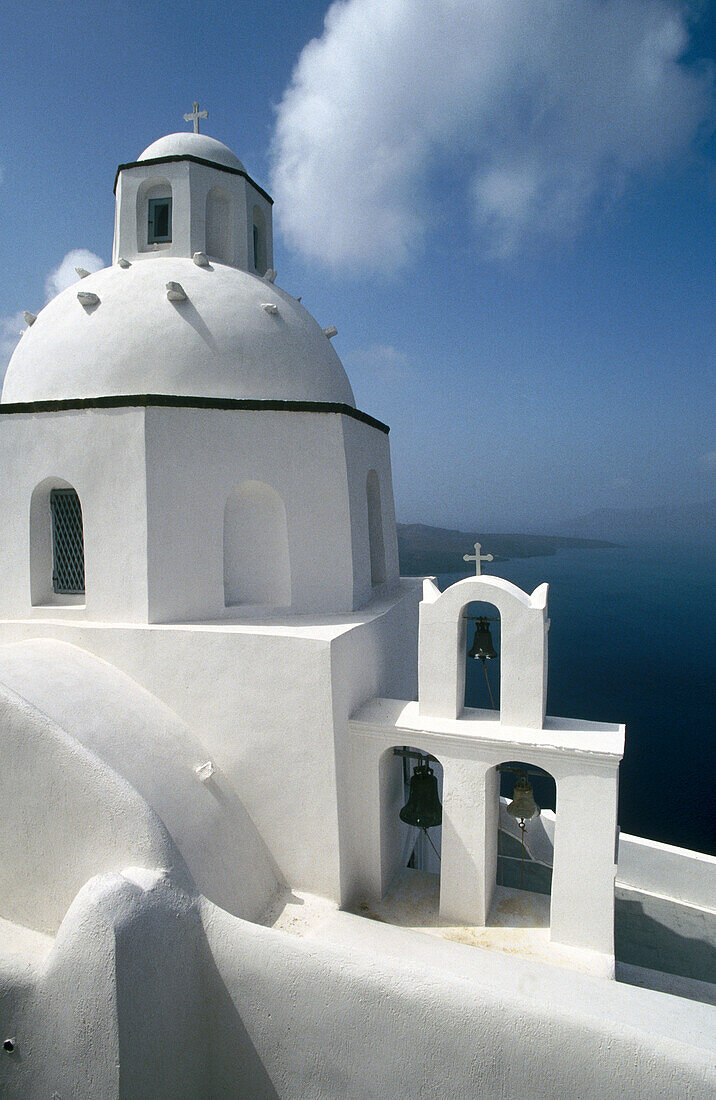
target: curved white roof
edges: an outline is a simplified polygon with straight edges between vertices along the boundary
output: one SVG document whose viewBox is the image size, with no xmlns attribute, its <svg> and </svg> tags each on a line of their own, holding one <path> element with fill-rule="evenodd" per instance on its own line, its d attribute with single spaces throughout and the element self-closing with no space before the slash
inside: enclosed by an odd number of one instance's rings
<svg viewBox="0 0 716 1100">
<path fill-rule="evenodd" d="M 198 266 L 189 258 L 150 255 L 125 269 L 116 265 L 91 274 L 59 294 L 42 310 L 34 324 L 24 332 L 7 368 L 1 399 L 3 403 L 152 394 L 259 400 L 274 399 L 355 404 L 350 384 L 335 350 L 317 322 L 298 301 L 281 289 L 250 273 L 214 262 L 207 268 Z M 187 301 L 172 302 L 167 299 L 167 282 L 178 282 L 187 294 Z M 78 290 L 98 295 L 99 304 L 85 308 L 78 299 Z M 264 309 L 264 305 L 276 306 L 275 312 Z"/>
<path fill-rule="evenodd" d="M 248 813 L 222 771 L 215 769 L 210 788 L 198 781 L 195 768 L 206 759 L 206 752 L 190 729 L 172 710 L 115 666 L 74 645 L 50 639 L 31 639 L 0 647 L 0 690 L 9 689 L 25 709 L 17 715 L 29 750 L 40 740 L 35 752 L 40 756 L 45 738 L 49 750 L 53 741 L 63 740 L 74 767 L 62 768 L 55 778 L 56 790 L 25 808 L 24 828 L 46 834 L 51 830 L 69 841 L 63 853 L 62 870 L 54 876 L 53 890 L 41 891 L 50 869 L 30 860 L 22 873 L 41 894 L 44 920 L 51 925 L 70 901 L 83 874 L 113 870 L 118 856 L 140 859 L 161 857 L 162 836 L 153 821 L 142 820 L 134 792 L 152 809 L 180 853 L 197 887 L 219 906 L 247 920 L 256 920 L 266 907 L 278 885 L 273 860 Z M 117 791 L 93 846 L 95 820 L 72 816 L 72 806 L 87 806 L 87 797 L 106 792 L 114 777 L 122 777 L 129 789 Z M 132 848 L 117 851 L 129 831 L 124 820 L 130 812 L 137 814 Z M 92 756 L 72 752 L 72 741 Z M 12 715 L 17 705 L 12 697 L 6 701 Z M 17 853 L 4 852 L 4 861 L 17 859 Z M 58 906 L 57 891 L 64 895 L 64 905 Z M 3 728 L 3 751 L 9 746 Z M 8 880 L 5 862 L 3 880 Z"/>
<path fill-rule="evenodd" d="M 241 170 L 245 170 L 243 165 L 236 155 L 223 143 L 207 135 L 190 132 L 179 132 L 165 136 L 150 144 L 140 155 L 137 161 L 144 161 L 159 157 L 192 155 L 222 165 Z"/>
</svg>

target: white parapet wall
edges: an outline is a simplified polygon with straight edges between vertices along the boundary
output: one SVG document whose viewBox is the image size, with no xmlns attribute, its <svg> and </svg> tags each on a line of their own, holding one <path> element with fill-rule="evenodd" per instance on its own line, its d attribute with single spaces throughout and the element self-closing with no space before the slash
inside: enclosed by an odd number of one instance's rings
<svg viewBox="0 0 716 1100">
<path fill-rule="evenodd" d="M 169 875 L 137 867 L 93 878 L 78 893 L 44 962 L 12 987 L 0 985 L 4 1020 L 12 1026 L 16 1049 L 0 1058 L 0 1094 L 7 1097 L 140 1098 L 259 1097 L 263 1100 L 332 1100 L 339 1098 L 474 1097 L 528 1097 L 532 1100 L 630 1098 L 706 1100 L 714 1095 L 714 1010 L 710 1006 L 425 936 L 345 913 L 323 916 L 307 938 L 251 924 L 186 891 Z"/>
<path fill-rule="evenodd" d="M 716 911 L 716 858 L 707 855 L 627 834 L 620 833 L 616 886 L 624 886 L 645 893 L 657 895 L 690 905 Z"/>
</svg>

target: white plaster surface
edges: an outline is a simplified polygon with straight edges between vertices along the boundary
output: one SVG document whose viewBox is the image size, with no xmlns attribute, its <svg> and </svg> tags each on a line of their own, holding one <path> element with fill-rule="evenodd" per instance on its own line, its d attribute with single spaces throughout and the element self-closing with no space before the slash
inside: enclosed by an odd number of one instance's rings
<svg viewBox="0 0 716 1100">
<path fill-rule="evenodd" d="M 341 414 L 153 407 L 15 413 L 0 416 L 0 553 L 4 571 L 0 597 L 0 1023 L 17 1048 L 0 1054 L 0 1096 L 70 1098 L 320 1100 L 416 1097 L 637 1097 L 700 1100 L 714 1094 L 714 1012 L 706 1005 L 577 973 L 581 965 L 612 975 L 616 791 L 624 727 L 546 717 L 547 586 L 529 595 L 496 578 L 471 577 L 441 595 L 431 582 L 400 581 L 388 441 L 384 432 Z M 48 304 L 23 337 L 8 367 L 3 403 L 147 394 L 354 404 L 350 384 L 326 334 L 301 304 L 274 284 L 271 206 L 229 149 L 203 134 L 161 138 L 118 175 L 113 266 L 82 281 L 99 302 L 84 308 L 72 287 Z M 528 834 L 554 856 L 552 899 L 525 899 L 495 887 L 500 764 L 516 758 L 546 768 L 557 784 L 557 813 Z M 392 746 L 408 744 L 438 757 L 443 770 L 441 893 L 400 890 L 404 834 L 396 813 L 403 777 Z M 493 602 L 502 616 L 502 714 L 464 710 L 464 607 L 474 600 Z M 83 514 L 86 594 L 72 598 L 53 593 L 48 500 L 53 486 L 76 489 Z M 691 859 L 627 840 L 624 872 L 641 892 L 671 880 L 676 897 L 700 897 Z M 172 240 L 148 240 L 149 201 L 172 197 Z M 432 930 L 433 936 L 341 911 L 350 908 Z M 167 301 L 169 282 L 183 286 L 187 300 Z"/>
<path fill-rule="evenodd" d="M 354 770 L 362 765 L 361 797 L 349 808 L 358 837 L 352 904 L 361 894 L 378 901 L 400 868 L 394 864 L 385 866 L 386 852 L 399 853 L 401 844 L 385 845 L 384 832 L 399 829 L 393 813 L 385 813 L 387 776 L 380 763 L 394 746 L 408 745 L 436 756 L 444 770 L 440 918 L 458 925 L 486 926 L 491 909 L 495 887 L 498 805 L 497 765 L 516 760 L 542 768 L 556 779 L 557 797 L 550 934 L 552 942 L 604 955 L 602 970 L 613 970 L 614 943 L 613 930 L 618 765 L 623 751 L 623 726 L 546 718 L 543 729 L 506 727 L 493 712 L 464 710 L 460 718 L 432 718 L 421 713 L 418 703 L 392 699 L 373 699 L 357 710 L 350 719 Z"/>
<path fill-rule="evenodd" d="M 152 866 L 174 867 L 176 847 L 199 890 L 229 911 L 248 918 L 258 917 L 279 885 L 276 868 L 251 820 L 226 777 L 216 770 L 208 783 L 202 784 L 194 770 L 204 760 L 204 749 L 177 715 L 112 666 L 73 646 L 54 641 L 35 640 L 0 648 L 0 684 L 6 695 L 6 721 L 18 727 L 19 746 L 10 750 L 0 780 L 5 787 L 2 855 L 3 884 L 0 888 L 0 913 L 43 931 L 55 931 L 73 895 L 92 870 L 111 870 L 152 857 Z M 51 845 L 59 858 L 53 878 L 47 876 L 46 865 Z M 30 758 L 30 733 L 48 731 Z M 47 776 L 44 799 L 39 799 L 40 768 Z M 56 757 L 61 745 L 69 758 L 61 767 Z M 21 700 L 13 710 L 9 691 Z M 108 834 L 102 849 L 102 823 Z M 71 817 L 68 812 L 73 800 L 77 808 Z"/>
<path fill-rule="evenodd" d="M 647 1079 L 649 1097 L 708 1096 L 714 1084 L 712 1009 L 669 997 L 437 939 L 341 913 L 321 922 L 314 937 L 297 938 L 269 930 L 244 931 L 217 911 L 205 908 L 205 927 L 215 961 L 236 1012 L 251 1034 L 252 1046 L 277 1095 L 294 1098 L 457 1096 L 602 1097 L 616 1095 L 639 1096 Z M 291 988 L 291 998 L 275 998 L 275 989 Z M 275 1095 L 258 1089 L 249 1095 Z"/>
<path fill-rule="evenodd" d="M 0 538 L 6 580 L 0 592 L 0 615 L 15 617 L 61 615 L 84 620 L 107 622 L 188 621 L 255 614 L 251 598 L 282 606 L 289 600 L 292 612 L 345 613 L 397 589 L 398 559 L 388 438 L 382 431 L 337 413 L 156 408 L 89 409 L 0 416 L 0 461 L 7 475 L 0 483 L 0 505 L 4 517 Z M 79 495 L 83 515 L 86 592 L 85 600 L 54 596 L 51 581 L 50 488 L 71 485 Z M 263 486 L 258 497 L 279 497 L 275 510 L 286 509 L 286 545 L 278 556 L 271 527 L 262 528 L 257 516 L 252 539 L 225 541 L 227 505 L 251 483 Z M 366 476 L 372 468 L 380 478 L 386 579 L 382 586 L 372 586 Z M 253 595 L 225 579 L 259 575 L 264 579 Z M 44 494 L 36 507 L 30 505 L 40 491 Z"/>
<path fill-rule="evenodd" d="M 152 143 L 137 157 L 137 161 L 146 161 L 154 158 L 191 155 L 240 170 L 244 170 L 243 164 L 228 146 L 209 135 L 190 132 L 178 132 L 161 137 Z"/>
<path fill-rule="evenodd" d="M 287 883 L 341 901 L 344 891 L 340 831 L 346 820 L 338 815 L 337 783 L 349 782 L 335 728 L 348 720 L 345 708 L 384 690 L 411 691 L 415 681 L 415 654 L 395 648 L 395 637 L 404 637 L 415 625 L 419 590 L 414 582 L 406 582 L 395 595 L 377 600 L 361 612 L 318 619 L 283 615 L 234 623 L 188 624 L 137 628 L 123 624 L 75 623 L 53 619 L 0 622 L 0 643 L 45 638 L 68 642 L 119 669 L 181 717 L 197 743 L 198 765 L 210 757 L 240 799 Z M 201 792 L 203 786 L 187 763 L 192 781 Z"/>
<path fill-rule="evenodd" d="M 279 309 L 271 316 L 260 307 L 267 297 L 267 284 L 257 275 L 214 261 L 207 267 L 198 267 L 188 254 L 166 257 L 155 253 L 123 270 L 118 264 L 86 276 L 81 287 L 100 296 L 101 304 L 88 311 L 77 301 L 76 287 L 70 287 L 48 303 L 22 337 L 9 363 L 2 391 L 3 403 L 154 393 L 219 398 L 299 400 L 355 404 L 350 384 L 333 345 L 305 307 L 275 283 L 270 292 Z M 188 296 L 185 302 L 169 302 L 166 296 L 166 283 L 179 281 Z"/>
<path fill-rule="evenodd" d="M 541 728 L 545 715 L 547 683 L 547 601 L 548 585 L 540 585 L 531 596 L 503 578 L 482 575 L 463 579 L 441 593 L 431 580 L 426 579 L 420 612 L 419 659 L 419 704 L 421 714 L 441 718 L 458 718 L 464 709 L 465 687 L 465 657 L 468 621 L 464 616 L 469 603 L 478 601 L 493 605 L 499 613 L 501 625 L 500 721 L 508 725 Z"/>
<path fill-rule="evenodd" d="M 604 977 L 612 977 L 612 962 L 602 954 L 557 943 L 550 939 L 550 896 L 497 886 L 486 922 L 483 926 L 472 924 L 461 925 L 439 916 L 440 890 L 439 874 L 405 868 L 400 871 L 383 897 L 378 900 L 358 900 L 351 909 L 359 916 L 471 946 L 502 952 Z M 285 918 L 277 925 L 293 932 L 294 926 L 290 917 L 290 901 L 281 917 Z M 292 919 L 300 922 L 300 915 Z"/>
<path fill-rule="evenodd" d="M 694 852 L 620 832 L 617 882 L 638 891 L 673 899 L 716 912 L 716 858 L 703 853 Z"/>
</svg>

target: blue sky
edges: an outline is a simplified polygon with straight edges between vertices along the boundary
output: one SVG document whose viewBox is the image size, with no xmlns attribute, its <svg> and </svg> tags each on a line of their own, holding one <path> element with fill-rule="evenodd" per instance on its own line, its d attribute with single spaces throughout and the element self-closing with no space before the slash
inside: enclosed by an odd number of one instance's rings
<svg viewBox="0 0 716 1100">
<path fill-rule="evenodd" d="M 360 407 L 390 423 L 398 518 L 483 530 L 554 530 L 595 507 L 704 500 L 713 495 L 716 463 L 712 401 L 715 336 L 713 82 L 714 18 L 707 7 L 666 0 L 511 0 L 352 0 L 339 4 L 250 0 L 156 3 L 122 0 L 84 5 L 4 1 L 0 18 L 0 68 L 4 106 L 0 150 L 0 314 L 6 359 L 23 309 L 37 310 L 66 277 L 68 252 L 84 248 L 108 263 L 111 249 L 114 171 L 158 137 L 184 127 L 182 116 L 196 99 L 210 111 L 204 131 L 226 142 L 276 199 L 278 283 L 302 298 L 321 324 L 339 327 L 334 346 L 346 365 Z"/>
</svg>

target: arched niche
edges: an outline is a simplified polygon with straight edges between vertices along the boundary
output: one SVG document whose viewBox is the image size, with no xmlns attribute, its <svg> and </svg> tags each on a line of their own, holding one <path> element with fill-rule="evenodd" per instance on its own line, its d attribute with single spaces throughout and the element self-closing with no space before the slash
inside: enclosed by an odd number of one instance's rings
<svg viewBox="0 0 716 1100">
<path fill-rule="evenodd" d="M 137 193 L 137 248 L 138 252 L 161 250 L 169 247 L 172 240 L 173 228 L 173 200 L 171 183 L 164 177 L 151 177 L 140 184 Z"/>
<path fill-rule="evenodd" d="M 501 698 L 500 721 L 504 724 L 541 729 L 544 723 L 547 682 L 547 606 L 548 584 L 540 585 L 531 596 L 501 577 L 477 576 L 459 581 L 441 593 L 432 581 L 426 579 L 420 610 L 419 643 L 419 713 L 426 716 L 458 719 L 464 708 L 466 625 L 464 611 L 468 604 L 477 601 L 494 605 L 499 612 L 501 623 Z"/>
<path fill-rule="evenodd" d="M 206 253 L 212 258 L 224 263 L 230 263 L 233 255 L 232 240 L 232 227 L 230 201 L 228 193 L 222 188 L 214 185 L 209 191 L 206 200 L 206 238 L 205 243 Z"/>
<path fill-rule="evenodd" d="M 74 487 L 67 481 L 56 476 L 50 476 L 38 484 L 31 494 L 29 513 L 29 547 L 31 603 L 35 605 L 83 605 L 85 601 L 85 569 L 83 517 L 80 499 Z"/>
<path fill-rule="evenodd" d="M 291 585 L 288 534 L 285 506 L 279 494 L 270 486 L 260 481 L 245 481 L 229 495 L 225 506 L 223 539 L 224 549 L 224 593 L 226 606 L 247 605 L 261 605 L 286 607 L 291 605 Z"/>
<path fill-rule="evenodd" d="M 267 268 L 267 236 L 265 215 L 258 205 L 254 205 L 252 213 L 252 235 L 250 243 L 250 259 L 257 274 L 264 275 Z"/>
<path fill-rule="evenodd" d="M 371 580 L 372 587 L 385 583 L 386 578 L 386 564 L 380 486 L 379 478 L 376 470 L 372 469 L 368 472 L 366 486 L 368 527 Z"/>
</svg>

